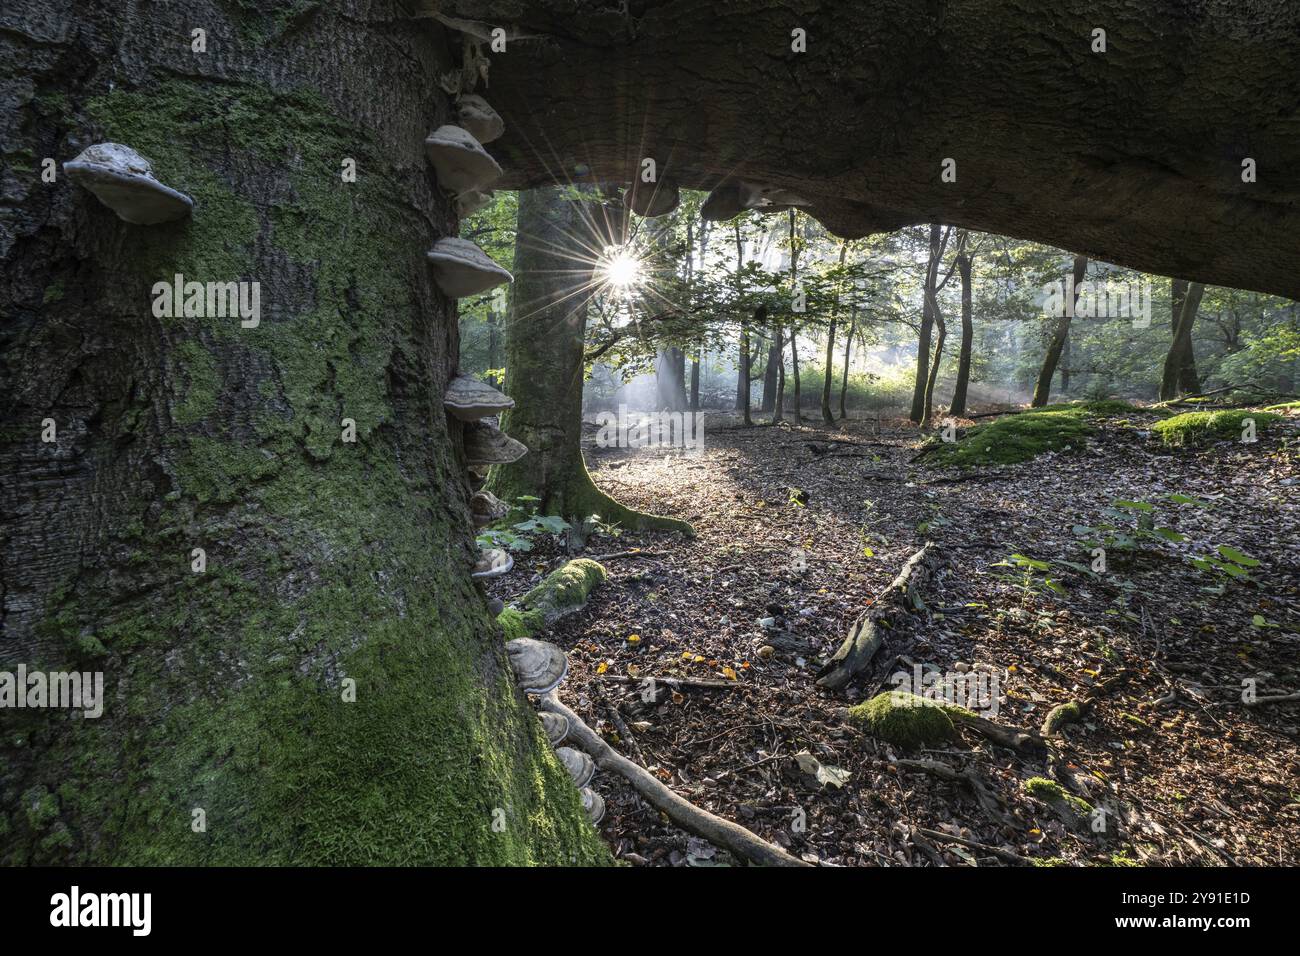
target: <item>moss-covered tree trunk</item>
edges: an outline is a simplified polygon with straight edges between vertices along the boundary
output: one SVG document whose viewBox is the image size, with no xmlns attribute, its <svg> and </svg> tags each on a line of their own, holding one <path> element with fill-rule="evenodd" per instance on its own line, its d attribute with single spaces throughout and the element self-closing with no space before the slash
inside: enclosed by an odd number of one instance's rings
<svg viewBox="0 0 1300 956">
<path fill-rule="evenodd" d="M 435 78 L 451 66 L 446 36 L 396 2 L 135 4 L 18 2 L 0 15 L 5 214 L 0 219 L 0 378 L 6 425 L 1 431 L 0 670 L 103 672 L 106 700 L 97 720 L 55 709 L 4 711 L 0 749 L 0 862 L 183 864 L 583 862 L 606 857 L 511 677 L 498 633 L 468 575 L 473 550 L 458 426 L 449 426 L 440 399 L 457 357 L 455 306 L 432 285 L 423 253 L 458 224 L 423 155 L 422 138 L 451 114 Z M 130 226 L 64 175 L 61 164 L 98 141 L 124 142 L 152 161 L 159 180 L 194 197 L 193 216 L 171 225 Z M 152 287 L 180 275 L 187 281 L 259 283 L 260 322 L 245 326 L 238 317 L 155 318 Z M 57 179 L 42 181 L 45 158 L 54 159 Z"/>
<path fill-rule="evenodd" d="M 918 351 L 910 420 L 919 424 L 925 420 L 925 395 L 928 381 L 935 292 L 939 262 L 942 255 L 940 238 L 941 224 L 934 223 L 930 225 L 929 240 L 929 260 L 923 290 L 923 304 L 921 324 L 918 336 Z"/>
<path fill-rule="evenodd" d="M 584 339 L 593 265 L 590 249 L 604 247 L 598 204 L 584 200 L 581 192 L 556 186 L 520 192 L 511 313 L 505 336 L 506 390 L 516 405 L 504 416 L 503 429 L 530 449 L 517 463 L 493 468 L 488 487 L 504 501 L 512 502 L 524 495 L 539 498 L 538 510 L 579 522 L 595 513 L 626 528 L 658 527 L 690 532 L 688 523 L 648 515 L 626 508 L 595 487 L 587 471 L 582 452 L 582 396 L 585 373 Z"/>
</svg>

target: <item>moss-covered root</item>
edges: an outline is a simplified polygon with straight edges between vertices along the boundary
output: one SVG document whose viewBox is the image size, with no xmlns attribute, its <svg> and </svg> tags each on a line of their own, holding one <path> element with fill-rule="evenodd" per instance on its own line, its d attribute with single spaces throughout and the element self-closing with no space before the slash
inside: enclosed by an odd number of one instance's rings
<svg viewBox="0 0 1300 956">
<path fill-rule="evenodd" d="M 677 519 L 645 513 L 626 507 L 596 487 L 584 471 L 585 484 L 589 487 L 584 489 L 581 496 L 584 515 L 598 514 L 604 522 L 616 523 L 629 530 L 658 530 L 676 532 L 692 538 L 696 535 L 690 523 Z"/>
<path fill-rule="evenodd" d="M 1094 808 L 1086 801 L 1067 792 L 1060 784 L 1043 777 L 1035 777 L 1025 781 L 1023 786 L 1027 793 L 1050 806 L 1067 826 L 1076 829 L 1089 829 Z"/>
<path fill-rule="evenodd" d="M 587 603 L 593 591 L 607 580 L 607 572 L 601 564 L 590 559 L 580 558 L 570 561 L 554 571 L 524 596 L 517 607 L 507 607 L 497 617 L 507 640 L 531 636 L 553 625 L 557 620 L 581 610 Z"/>
<path fill-rule="evenodd" d="M 872 735 L 896 746 L 911 749 L 941 745 L 956 740 L 958 736 L 954 719 L 970 713 L 954 705 L 928 699 L 900 691 L 887 691 L 849 709 L 849 718 Z"/>
<path fill-rule="evenodd" d="M 1206 444 L 1214 440 L 1241 440 L 1247 433 L 1247 420 L 1252 421 L 1256 433 L 1262 432 L 1270 425 L 1282 419 L 1281 415 L 1247 409 L 1242 410 L 1206 411 L 1183 413 L 1152 425 L 1152 430 L 1165 444 L 1194 446 Z"/>
<path fill-rule="evenodd" d="M 1050 737 L 1058 734 L 1064 725 L 1080 721 L 1086 713 L 1087 706 L 1085 702 L 1077 700 L 1072 700 L 1066 703 L 1058 705 L 1047 714 L 1040 729 L 1041 736 Z"/>
</svg>

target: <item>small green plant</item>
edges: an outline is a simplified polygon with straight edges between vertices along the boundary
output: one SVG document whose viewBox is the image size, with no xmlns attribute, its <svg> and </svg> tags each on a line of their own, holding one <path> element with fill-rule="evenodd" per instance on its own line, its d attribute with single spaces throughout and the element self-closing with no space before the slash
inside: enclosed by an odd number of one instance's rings
<svg viewBox="0 0 1300 956">
<path fill-rule="evenodd" d="M 536 538 L 548 534 L 558 536 L 567 532 L 571 526 L 566 520 L 558 516 L 542 516 L 538 512 L 535 504 L 541 500 L 532 496 L 519 496 L 506 520 L 510 521 L 522 515 L 522 520 L 516 520 L 507 528 L 490 528 L 481 532 L 476 539 L 480 547 L 503 548 L 519 552 L 532 551 Z"/>
<path fill-rule="evenodd" d="M 1005 572 L 999 572 L 1000 576 L 1014 585 L 1026 600 L 1037 593 L 1049 591 L 1059 594 L 1065 594 L 1065 589 L 1059 580 L 1050 575 L 1051 563 L 1016 553 L 1001 561 L 994 563 L 991 567 L 1011 569 Z"/>
</svg>

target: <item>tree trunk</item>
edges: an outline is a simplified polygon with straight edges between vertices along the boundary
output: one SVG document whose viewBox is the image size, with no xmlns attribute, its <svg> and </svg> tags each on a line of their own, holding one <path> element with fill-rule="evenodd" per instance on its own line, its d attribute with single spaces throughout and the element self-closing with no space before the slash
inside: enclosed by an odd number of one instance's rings
<svg viewBox="0 0 1300 956">
<path fill-rule="evenodd" d="M 851 355 L 851 348 L 856 329 L 857 302 L 852 305 L 850 328 L 845 342 L 843 374 L 839 399 L 840 420 L 847 419 L 846 404 L 846 398 L 849 379 L 849 371 Z"/>
<path fill-rule="evenodd" d="M 764 374 L 762 400 L 760 410 L 766 412 L 771 412 L 775 406 L 778 380 L 778 371 L 782 364 L 781 348 L 779 344 L 780 337 L 778 332 L 774 331 L 769 339 L 768 358 Z"/>
<path fill-rule="evenodd" d="M 456 218 L 423 155 L 422 139 L 452 112 L 434 78 L 449 68 L 440 29 L 393 30 L 408 15 L 402 5 L 376 0 L 362 16 L 323 5 L 294 20 L 241 3 L 127 4 L 88 0 L 75 4 L 7 4 L 0 44 L 6 156 L 54 157 L 57 182 L 5 172 L 7 214 L 0 222 L 0 379 L 7 426 L 0 430 L 4 546 L 0 550 L 0 668 L 103 673 L 103 715 L 85 720 L 54 709 L 6 710 L 0 748 L 0 864 L 557 864 L 608 859 L 566 774 L 543 744 L 528 702 L 514 689 L 500 634 L 468 574 L 474 557 L 460 425 L 443 413 L 442 396 L 458 355 L 455 304 L 435 290 L 424 254 L 434 239 L 456 232 Z M 192 216 L 166 225 L 130 226 L 66 176 L 61 164 L 88 144 L 120 141 L 149 158 L 159 180 L 195 199 Z M 261 316 L 155 318 L 151 290 L 181 274 L 186 282 L 258 282 Z M 208 54 L 189 52 L 190 29 L 205 29 Z M 356 159 L 356 182 L 341 179 L 344 158 Z M 53 420 L 56 441 L 42 442 L 43 419 Z"/>
<path fill-rule="evenodd" d="M 1196 394 L 1200 389 L 1199 380 L 1196 369 L 1193 343 L 1190 334 L 1183 346 L 1179 364 L 1178 391 L 1183 394 Z M 1179 279 L 1171 279 L 1171 325 L 1172 341 L 1177 341 L 1177 333 L 1183 305 L 1188 291 L 1188 281 Z"/>
<path fill-rule="evenodd" d="M 490 311 L 487 318 L 488 330 L 488 352 L 487 365 L 490 370 L 500 369 L 501 363 L 500 326 L 496 312 Z M 486 380 L 496 388 L 500 388 L 501 382 L 496 374 L 489 374 Z"/>
<path fill-rule="evenodd" d="M 835 309 L 830 318 L 825 356 L 825 362 L 821 403 L 822 416 L 825 423 L 834 424 L 834 417 L 831 410 L 830 401 L 832 384 L 834 344 L 836 333 L 837 319 L 842 300 L 841 291 L 837 289 Z M 839 264 L 842 271 L 846 261 L 848 242 L 841 242 L 841 248 Z"/>
<path fill-rule="evenodd" d="M 1042 407 L 1048 404 L 1052 380 L 1065 344 L 1078 300 L 1081 285 L 1085 277 L 1088 260 L 1086 256 L 1075 256 L 1073 268 L 1073 289 L 1069 301 L 1065 306 L 1065 314 L 1059 317 L 1039 374 L 1030 407 Z"/>
<path fill-rule="evenodd" d="M 442 0 L 445 11 L 547 38 L 510 44 L 508 53 L 492 56 L 490 100 L 504 118 L 507 133 L 492 145 L 507 171 L 506 188 L 542 184 L 555 176 L 557 157 L 580 157 L 595 178 L 621 182 L 650 154 L 683 189 L 711 189 L 742 169 L 745 180 L 793 189 L 811 202 L 808 212 L 839 237 L 854 237 L 932 221 L 1074 249 L 1136 270 L 1300 298 L 1300 258 L 1292 238 L 1300 232 L 1300 204 L 1294 201 L 1295 176 L 1276 173 L 1300 168 L 1300 121 L 1277 105 L 1300 103 L 1300 5 L 1291 0 L 1197 3 L 1180 0 L 1095 0 L 1089 3 L 928 3 L 887 0 L 812 4 L 808 55 L 789 52 L 792 17 L 789 6 L 757 0 L 718 3 L 630 4 L 620 19 L 598 14 L 601 5 L 510 0 Z M 1101 67 L 1115 89 L 1142 92 L 1112 98 L 1099 110 L 1096 68 Z M 800 85 L 773 81 L 772 56 L 799 68 Z M 1093 53 L 1089 40 L 1094 28 L 1123 21 L 1109 31 L 1110 53 Z M 943 157 L 956 159 L 956 183 L 940 175 Z M 636 78 L 597 88 L 592 78 Z M 1098 149 L 1104 143 L 1124 145 L 1114 155 Z M 1259 176 L 1246 178 L 1246 158 Z M 1140 193 L 1160 201 L 1133 202 Z"/>
<path fill-rule="evenodd" d="M 961 284 L 961 341 L 956 384 L 949 414 L 963 417 L 966 413 L 967 396 L 970 374 L 973 335 L 971 274 L 972 260 L 970 255 L 964 254 L 959 257 L 957 262 Z"/>
<path fill-rule="evenodd" d="M 691 360 L 690 393 L 690 403 L 689 407 L 692 412 L 698 412 L 700 408 L 700 373 L 702 342 L 697 344 Z"/>
<path fill-rule="evenodd" d="M 687 523 L 644 514 L 623 506 L 595 487 L 586 469 L 581 447 L 582 421 L 581 405 L 585 370 L 584 337 L 590 294 L 590 263 L 579 254 L 582 249 L 603 247 L 604 238 L 590 233 L 598 218 L 569 187 L 528 190 L 520 193 L 515 259 L 515 282 L 511 291 L 511 317 L 505 340 L 507 393 L 516 403 L 503 417 L 502 429 L 529 448 L 528 454 L 513 464 L 494 467 L 487 486 L 507 504 L 523 496 L 536 497 L 538 511 L 579 523 L 595 513 L 626 528 L 663 528 L 690 532 Z"/>
<path fill-rule="evenodd" d="M 929 375 L 929 365 L 934 305 L 940 254 L 940 224 L 935 223 L 930 226 L 929 258 L 923 289 L 923 301 L 922 320 L 918 343 L 917 363 L 910 420 L 920 424 L 924 418 L 925 393 Z"/>
<path fill-rule="evenodd" d="M 800 372 L 797 352 L 798 322 L 792 314 L 789 332 L 789 338 L 792 362 L 794 419 L 796 423 L 802 422 Z M 798 242 L 796 230 L 797 218 L 797 210 L 792 208 L 789 212 L 789 237 L 791 248 L 790 267 L 791 273 L 791 296 L 797 295 L 798 285 Z"/>
<path fill-rule="evenodd" d="M 784 328 L 779 318 L 774 325 L 774 348 L 777 356 L 776 383 L 771 422 L 775 424 L 784 420 L 785 379 L 784 356 Z"/>
<path fill-rule="evenodd" d="M 1185 369 L 1186 358 L 1192 351 L 1192 332 L 1197 312 L 1204 293 L 1204 285 L 1193 281 L 1188 287 L 1182 306 L 1178 327 L 1164 364 L 1160 392 L 1160 399 L 1166 401 L 1177 397 L 1180 392 L 1180 386 Z M 1200 389 L 1197 385 L 1190 389 L 1184 389 L 1184 394 L 1193 394 Z"/>
</svg>

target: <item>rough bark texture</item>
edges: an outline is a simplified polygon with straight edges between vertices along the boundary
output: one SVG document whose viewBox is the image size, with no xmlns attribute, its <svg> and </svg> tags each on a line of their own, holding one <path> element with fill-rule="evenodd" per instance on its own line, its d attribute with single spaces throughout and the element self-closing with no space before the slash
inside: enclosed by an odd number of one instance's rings
<svg viewBox="0 0 1300 956">
<path fill-rule="evenodd" d="M 422 153 L 422 138 L 451 114 L 432 77 L 451 60 L 442 30 L 383 0 L 324 5 L 12 0 L 0 11 L 0 138 L 5 154 L 0 229 L 0 368 L 6 424 L 0 432 L 3 543 L 0 547 L 0 669 L 103 671 L 106 703 L 99 720 L 48 710 L 5 711 L 0 745 L 0 862 L 183 864 L 592 862 L 608 858 L 511 678 L 499 635 L 468 575 L 472 543 L 458 427 L 449 427 L 440 400 L 457 355 L 454 305 L 433 288 L 423 253 L 457 223 Z M 195 198 L 193 217 L 153 228 L 127 225 L 60 169 L 89 143 L 122 141 L 151 159 L 159 179 Z M 242 329 L 237 318 L 154 318 L 150 290 L 179 272 L 191 281 L 260 281 L 261 325 Z M 40 181 L 42 158 L 60 162 L 57 182 Z M 190 51 L 194 27 L 206 30 L 207 53 Z M 57 442 L 39 440 L 43 418 L 57 422 Z M 357 182 L 340 179 L 344 157 L 357 160 Z M 206 550 L 206 572 L 191 571 L 192 548 Z M 355 420 L 356 442 L 342 442 L 341 419 Z M 494 809 L 504 810 L 505 830 L 492 828 Z"/>
<path fill-rule="evenodd" d="M 813 201 L 809 213 L 842 236 L 854 236 L 932 221 L 1035 240 L 1149 272 L 1300 297 L 1300 246 L 1277 238 L 1300 233 L 1295 170 L 1300 168 L 1300 7 L 1291 0 L 980 0 L 846 0 L 834 3 L 771 4 L 763 0 L 633 0 L 623 13 L 603 0 L 456 0 L 441 5 L 446 13 L 517 26 L 544 39 L 515 42 L 492 59 L 489 97 L 505 119 L 507 134 L 493 145 L 514 186 L 537 185 L 582 168 L 597 178 L 628 181 L 646 154 L 682 186 L 709 189 L 728 175 L 788 187 Z M 1092 53 L 1092 29 L 1107 29 L 1107 53 Z M 791 30 L 807 30 L 807 53 L 791 51 Z M 1242 182 L 1244 158 L 1257 161 L 1257 182 Z M 956 183 L 940 179 L 943 159 L 956 160 Z"/>
<path fill-rule="evenodd" d="M 919 330 L 917 360 L 910 420 L 919 424 L 923 423 L 926 417 L 925 400 L 927 383 L 929 378 L 931 344 L 936 302 L 935 288 L 942 251 L 940 238 L 941 224 L 934 223 L 930 225 L 928 265 L 923 287 L 923 304 L 921 325 Z"/>
<path fill-rule="evenodd" d="M 1162 402 L 1176 398 L 1180 391 L 1193 392 L 1197 390 L 1194 371 L 1190 373 L 1192 388 L 1187 390 L 1188 364 L 1193 353 L 1192 334 L 1195 320 L 1204 292 L 1204 284 L 1193 281 L 1188 287 L 1182 301 L 1179 320 L 1163 368 L 1160 395 Z"/>
<path fill-rule="evenodd" d="M 629 510 L 596 488 L 587 471 L 581 448 L 582 395 L 585 372 L 584 340 L 592 267 L 588 250 L 605 245 L 599 234 L 608 228 L 600 217 L 600 205 L 573 195 L 566 187 L 526 190 L 520 194 L 515 260 L 516 279 L 511 290 L 511 313 L 505 336 L 506 391 L 517 403 L 503 418 L 503 430 L 530 449 L 518 462 L 494 468 L 488 486 L 502 501 L 512 502 L 522 495 L 536 497 L 539 511 L 579 522 L 594 514 L 628 528 L 651 527 L 690 532 L 690 524 Z"/>
<path fill-rule="evenodd" d="M 964 254 L 957 258 L 957 264 L 961 285 L 961 337 L 957 376 L 950 414 L 956 416 L 961 416 L 966 414 L 967 394 L 970 375 L 972 342 L 973 338 L 971 273 L 972 259 L 970 255 Z"/>
</svg>

